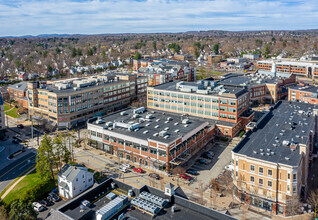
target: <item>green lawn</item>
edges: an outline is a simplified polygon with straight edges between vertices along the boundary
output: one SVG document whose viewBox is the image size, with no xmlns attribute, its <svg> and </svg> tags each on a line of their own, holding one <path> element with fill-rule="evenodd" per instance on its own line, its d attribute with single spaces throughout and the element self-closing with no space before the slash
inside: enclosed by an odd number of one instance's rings
<svg viewBox="0 0 318 220">
<path fill-rule="evenodd" d="M 37 184 L 41 182 L 42 182 L 42 178 L 34 171 L 33 171 L 18 183 L 3 200 L 4 203 L 6 204 L 10 204 L 13 200 L 21 198 L 21 194 L 22 195 L 28 190 Z"/>
<path fill-rule="evenodd" d="M 10 105 L 6 103 L 4 105 L 4 110 L 6 111 L 10 109 L 11 109 Z"/>
<path fill-rule="evenodd" d="M 15 118 L 19 118 L 22 116 L 18 115 L 17 111 L 18 109 L 19 108 L 14 108 L 11 110 L 4 113 L 7 114 L 7 115 L 12 117 Z"/>
</svg>

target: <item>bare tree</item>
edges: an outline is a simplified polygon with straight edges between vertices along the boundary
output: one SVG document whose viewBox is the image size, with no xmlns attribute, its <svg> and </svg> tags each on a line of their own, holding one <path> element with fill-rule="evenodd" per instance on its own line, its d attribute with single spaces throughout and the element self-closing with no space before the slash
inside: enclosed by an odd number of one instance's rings
<svg viewBox="0 0 318 220">
<path fill-rule="evenodd" d="M 318 207 L 318 190 L 316 189 L 311 191 L 307 200 L 307 201 L 312 207 L 314 211 L 314 215 L 315 219 L 317 217 Z"/>
</svg>

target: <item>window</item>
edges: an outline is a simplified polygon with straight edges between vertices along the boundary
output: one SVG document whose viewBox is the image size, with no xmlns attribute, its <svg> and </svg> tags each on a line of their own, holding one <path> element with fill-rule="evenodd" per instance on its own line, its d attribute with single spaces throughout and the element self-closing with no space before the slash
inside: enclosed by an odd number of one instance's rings
<svg viewBox="0 0 318 220">
<path fill-rule="evenodd" d="M 263 173 L 264 169 L 261 167 L 259 167 L 259 175 L 263 175 Z"/>
<path fill-rule="evenodd" d="M 262 186 L 263 186 L 263 179 L 259 179 L 259 185 Z"/>
<path fill-rule="evenodd" d="M 268 170 L 268 176 L 272 177 L 273 175 L 273 171 L 272 170 Z"/>
<path fill-rule="evenodd" d="M 288 183 L 287 187 L 287 191 L 290 192 L 290 185 Z"/>
<path fill-rule="evenodd" d="M 288 180 L 290 180 L 290 173 L 288 173 Z"/>
<path fill-rule="evenodd" d="M 150 148 L 150 153 L 153 154 L 157 154 L 157 150 L 153 148 Z"/>
<path fill-rule="evenodd" d="M 236 160 L 236 166 L 238 166 L 238 160 Z"/>
<path fill-rule="evenodd" d="M 272 181 L 268 181 L 267 185 L 268 185 L 269 188 L 272 188 Z"/>
<path fill-rule="evenodd" d="M 295 193 L 296 193 L 297 190 L 296 185 L 293 185 L 292 189 L 294 194 Z"/>
<path fill-rule="evenodd" d="M 255 166 L 253 165 L 250 166 L 250 171 L 253 172 L 255 172 Z"/>
<path fill-rule="evenodd" d="M 296 181 L 297 177 L 297 174 L 293 174 L 293 181 Z"/>
<path fill-rule="evenodd" d="M 255 181 L 255 177 L 254 176 L 250 176 L 250 182 L 254 183 Z"/>
<path fill-rule="evenodd" d="M 78 181 L 78 178 L 76 178 L 76 181 Z"/>
</svg>

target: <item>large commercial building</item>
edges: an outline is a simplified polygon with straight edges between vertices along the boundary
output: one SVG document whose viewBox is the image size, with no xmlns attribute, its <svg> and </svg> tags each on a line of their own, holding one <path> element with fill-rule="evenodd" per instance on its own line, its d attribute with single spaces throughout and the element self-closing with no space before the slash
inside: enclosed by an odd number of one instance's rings
<svg viewBox="0 0 318 220">
<path fill-rule="evenodd" d="M 85 123 L 88 118 L 100 116 L 125 107 L 137 98 L 145 98 L 147 83 L 147 78 L 134 75 L 117 74 L 117 75 L 98 76 L 83 78 L 77 78 L 66 80 L 52 82 L 45 85 L 40 85 L 39 82 L 32 82 L 28 83 L 28 93 L 27 91 L 29 114 L 30 118 L 35 117 L 43 118 L 48 120 L 59 129 L 66 128 L 71 128 Z"/>
<path fill-rule="evenodd" d="M 266 60 L 262 60 L 264 61 L 259 61 L 257 62 L 257 66 L 259 70 L 265 70 L 269 71 L 273 69 L 274 68 L 276 68 L 277 72 L 293 74 L 300 77 L 306 77 L 312 79 L 318 77 L 318 62 L 303 61 L 294 61 L 290 60 L 286 61 L 277 60 L 279 61 Z"/>
<path fill-rule="evenodd" d="M 217 133 L 220 135 L 233 136 L 242 129 L 248 123 L 253 119 L 254 115 L 249 109 L 249 94 L 247 89 L 241 86 L 231 86 L 219 85 L 214 81 L 204 80 L 196 83 L 192 82 L 179 82 L 175 81 L 152 87 L 148 87 L 147 102 L 148 108 L 159 110 L 200 117 L 208 119 L 214 120 L 217 126 Z"/>
<path fill-rule="evenodd" d="M 257 105 L 261 103 L 276 103 L 277 101 L 287 97 L 288 93 L 288 87 L 295 85 L 296 81 L 295 77 L 291 74 L 287 74 L 283 75 L 278 73 L 274 73 L 268 72 L 268 74 L 257 73 L 253 74 L 243 75 L 238 75 L 232 74 L 225 78 L 219 81 L 218 84 L 229 86 L 238 86 L 247 87 L 249 91 L 250 96 L 249 97 L 251 105 Z"/>
<path fill-rule="evenodd" d="M 194 117 L 148 109 L 148 111 L 143 107 L 136 109 L 128 109 L 99 118 L 89 120 L 87 126 L 88 131 L 89 145 L 98 149 L 102 150 L 115 156 L 147 167 L 168 172 L 175 166 L 179 165 L 187 160 L 202 147 L 206 145 L 214 136 L 215 126 L 207 121 Z"/>
<path fill-rule="evenodd" d="M 232 150 L 232 158 L 234 166 L 233 179 L 236 197 L 243 202 L 248 203 L 250 207 L 257 207 L 268 211 L 273 214 L 290 215 L 295 209 L 297 199 L 304 198 L 307 193 L 308 187 L 307 182 L 309 170 L 312 164 L 314 143 L 317 137 L 317 110 L 313 105 L 295 102 L 279 101 L 276 105 L 257 122 L 256 126 L 247 132 L 245 138 Z"/>
<path fill-rule="evenodd" d="M 314 104 L 318 104 L 318 86 L 314 85 L 306 85 L 302 84 L 304 85 L 299 85 L 292 87 L 289 88 L 288 93 L 288 100 L 290 101 L 294 101 L 307 103 Z"/>
</svg>

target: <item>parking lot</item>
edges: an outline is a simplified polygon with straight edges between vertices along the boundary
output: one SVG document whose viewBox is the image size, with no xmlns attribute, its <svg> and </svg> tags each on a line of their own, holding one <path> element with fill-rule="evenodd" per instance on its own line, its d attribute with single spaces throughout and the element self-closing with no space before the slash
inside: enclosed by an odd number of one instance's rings
<svg viewBox="0 0 318 220">
<path fill-rule="evenodd" d="M 235 143 L 231 144 L 225 142 L 219 141 L 213 144 L 209 143 L 206 148 L 199 152 L 197 156 L 192 159 L 183 167 L 187 169 L 191 168 L 199 172 L 197 175 L 191 175 L 194 179 L 191 187 L 198 188 L 200 184 L 203 185 L 203 188 L 207 188 L 211 179 L 217 178 L 219 174 L 223 171 L 225 166 L 231 163 L 231 153 L 232 149 L 237 145 L 235 144 L 238 140 L 234 140 Z M 211 163 L 205 164 L 197 163 L 196 160 L 201 158 L 202 152 L 212 151 L 215 154 L 211 160 L 207 160 Z"/>
<path fill-rule="evenodd" d="M 59 200 L 61 201 L 55 202 L 52 206 L 48 206 L 46 210 L 43 211 L 38 213 L 37 220 L 43 220 L 47 217 L 50 212 L 51 209 L 55 209 L 55 210 L 66 203 L 67 202 L 69 201 Z"/>
</svg>

